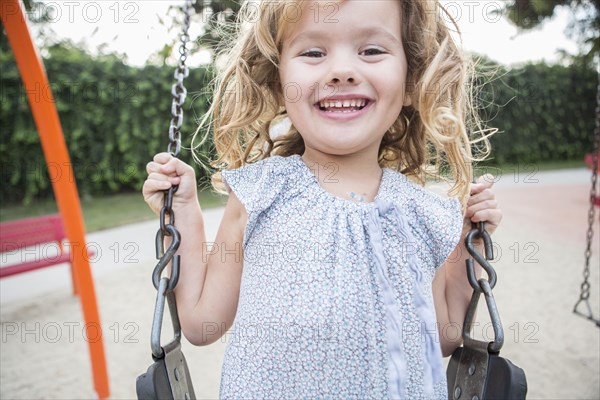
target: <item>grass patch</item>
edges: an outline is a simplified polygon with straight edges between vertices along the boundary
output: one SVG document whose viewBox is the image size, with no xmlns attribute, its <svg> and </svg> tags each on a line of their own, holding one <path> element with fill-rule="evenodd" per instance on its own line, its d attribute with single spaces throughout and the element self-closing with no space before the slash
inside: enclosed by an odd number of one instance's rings
<svg viewBox="0 0 600 400">
<path fill-rule="evenodd" d="M 157 218 L 147 206 L 144 201 L 141 193 L 123 193 L 109 196 L 105 196 L 86 199 L 82 199 L 81 204 L 83 210 L 84 220 L 87 232 L 91 232 L 106 229 Z M 45 199 L 26 206 L 20 205 L 13 205 L 0 208 L 0 222 L 59 213 L 54 199 Z M 223 206 L 226 201 L 226 197 L 218 195 L 211 191 L 202 191 L 198 193 L 202 209 Z"/>
</svg>

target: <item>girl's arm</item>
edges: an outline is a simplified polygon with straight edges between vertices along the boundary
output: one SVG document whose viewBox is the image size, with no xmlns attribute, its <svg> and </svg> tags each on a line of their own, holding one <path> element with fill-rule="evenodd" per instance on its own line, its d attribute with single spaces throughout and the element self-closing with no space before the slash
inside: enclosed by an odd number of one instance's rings
<svg viewBox="0 0 600 400">
<path fill-rule="evenodd" d="M 433 294 L 436 312 L 441 346 L 443 355 L 448 357 L 462 342 L 462 329 L 465 316 L 473 291 L 467 279 L 465 262 L 470 256 L 464 244 L 464 238 L 471 226 L 471 222 L 486 222 L 486 229 L 491 235 L 498 226 L 502 218 L 502 212 L 498 207 L 494 194 L 491 189 L 494 182 L 493 176 L 487 175 L 479 178 L 478 183 L 471 186 L 471 196 L 468 201 L 465 217 L 465 227 L 458 244 L 443 266 L 437 270 L 433 281 Z M 477 277 L 481 272 L 481 268 L 475 262 Z M 483 253 L 482 243 L 478 243 L 478 250 Z"/>
<path fill-rule="evenodd" d="M 181 244 L 177 253 L 181 256 L 180 265 L 180 276 L 175 292 L 177 307 L 183 333 L 190 342 L 197 345 L 209 344 L 220 338 L 233 323 L 237 308 L 242 267 L 242 247 L 243 231 L 247 217 L 244 207 L 232 192 L 229 197 L 215 243 L 207 243 L 204 226 L 204 221 L 197 197 L 195 173 L 190 166 L 166 153 L 160 153 L 147 165 L 148 177 L 144 185 L 143 192 L 145 200 L 155 213 L 159 213 L 163 199 L 163 191 L 174 185 L 180 185 L 174 197 L 172 206 L 176 219 L 176 225 L 181 235 Z"/>
</svg>

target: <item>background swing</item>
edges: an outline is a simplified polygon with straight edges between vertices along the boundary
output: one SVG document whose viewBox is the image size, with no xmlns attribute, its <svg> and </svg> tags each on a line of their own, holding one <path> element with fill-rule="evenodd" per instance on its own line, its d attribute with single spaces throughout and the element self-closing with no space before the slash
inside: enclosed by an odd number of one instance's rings
<svg viewBox="0 0 600 400">
<path fill-rule="evenodd" d="M 593 150 L 591 154 L 591 166 L 592 170 L 590 196 L 589 195 L 588 228 L 586 234 L 587 241 L 583 274 L 583 280 L 580 286 L 580 296 L 573 309 L 573 313 L 591 321 L 600 329 L 600 317 L 594 315 L 589 302 L 590 290 L 590 285 L 589 281 L 590 273 L 590 261 L 592 254 L 592 242 L 594 234 L 593 227 L 595 216 L 595 206 L 598 206 L 597 179 L 599 164 L 600 138 L 600 81 L 597 89 L 595 119 L 595 126 L 593 146 Z"/>
</svg>

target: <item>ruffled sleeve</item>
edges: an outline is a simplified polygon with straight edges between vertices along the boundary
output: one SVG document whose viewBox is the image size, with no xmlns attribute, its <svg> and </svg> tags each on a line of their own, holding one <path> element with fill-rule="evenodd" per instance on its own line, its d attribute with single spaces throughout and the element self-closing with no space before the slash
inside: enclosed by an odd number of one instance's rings
<svg viewBox="0 0 600 400">
<path fill-rule="evenodd" d="M 290 171 L 291 164 L 285 157 L 273 156 L 255 163 L 247 165 L 235 170 L 226 170 L 221 172 L 222 178 L 229 192 L 233 191 L 245 208 L 248 214 L 248 219 L 244 237 L 244 247 L 247 239 L 254 228 L 261 214 L 271 206 L 278 197 L 283 195 L 282 190 L 287 179 L 293 171 Z"/>
<path fill-rule="evenodd" d="M 440 267 L 449 256 L 456 246 L 461 236 L 463 224 L 463 216 L 460 203 L 456 198 L 443 197 L 415 184 L 412 184 L 419 189 L 413 192 L 415 196 L 408 206 L 411 210 L 413 215 L 413 227 L 424 245 L 420 248 L 425 252 L 424 257 L 430 267 L 436 269 Z"/>
<path fill-rule="evenodd" d="M 398 202 L 415 238 L 419 256 L 425 268 L 433 271 L 441 266 L 459 242 L 462 231 L 463 216 L 458 199 L 442 196 L 409 180 L 406 176 L 395 172 L 391 184 L 391 192 L 386 194 L 386 199 Z"/>
</svg>

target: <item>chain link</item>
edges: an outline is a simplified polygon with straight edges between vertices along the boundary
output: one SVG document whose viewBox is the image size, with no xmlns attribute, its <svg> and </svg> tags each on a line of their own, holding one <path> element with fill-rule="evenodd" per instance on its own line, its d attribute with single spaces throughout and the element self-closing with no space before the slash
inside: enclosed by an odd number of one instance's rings
<svg viewBox="0 0 600 400">
<path fill-rule="evenodd" d="M 183 106 L 187 93 L 187 91 L 183 83 L 184 79 L 189 76 L 189 70 L 186 64 L 188 50 L 187 45 L 190 40 L 189 31 L 191 16 L 194 10 L 192 0 L 187 0 L 183 8 L 184 20 L 180 42 L 179 53 L 180 55 L 178 65 L 174 73 L 174 78 L 176 82 L 172 87 L 171 93 L 173 97 L 171 111 L 171 120 L 169 130 L 169 137 L 168 152 L 175 157 L 178 157 L 181 147 L 181 140 L 180 131 L 183 120 Z"/>
<path fill-rule="evenodd" d="M 181 243 L 180 233 L 175 226 L 175 214 L 172 208 L 173 198 L 179 186 L 175 185 L 165 192 L 163 205 L 160 211 L 160 227 L 157 232 L 155 241 L 157 264 L 153 271 L 152 278 L 154 286 L 158 289 L 161 278 L 167 280 L 166 292 L 172 292 L 179 279 L 179 256 L 175 254 Z M 169 130 L 169 140 L 167 151 L 174 157 L 178 157 L 181 146 L 181 136 L 180 132 L 183 120 L 183 106 L 187 93 L 183 81 L 190 73 L 185 63 L 187 59 L 187 45 L 189 38 L 190 17 L 194 11 L 193 0 L 186 0 L 182 9 L 184 16 L 184 22 L 180 39 L 181 43 L 179 50 L 180 56 L 174 75 L 176 82 L 172 87 L 171 93 L 173 97 L 171 112 L 171 120 Z M 161 277 L 164 270 L 170 262 L 172 266 L 170 279 Z M 164 241 L 168 235 L 171 239 L 168 249 L 164 250 Z M 158 309 L 154 312 L 162 315 L 162 309 Z M 164 297 L 165 293 L 157 294 Z M 164 309 L 164 301 L 156 304 L 163 304 Z M 153 326 L 153 330 L 160 329 Z"/>
<path fill-rule="evenodd" d="M 588 214 L 587 244 L 585 252 L 585 264 L 583 272 L 583 281 L 580 287 L 580 297 L 574 307 L 573 312 L 593 321 L 600 327 L 600 319 L 594 318 L 592 310 L 589 303 L 590 289 L 589 276 L 590 278 L 590 261 L 592 253 L 592 243 L 594 232 L 593 227 L 595 216 L 595 204 L 597 196 L 597 175 L 599 159 L 600 137 L 600 79 L 597 88 L 595 119 L 595 126 L 592 159 L 592 169 L 591 186 L 589 199 L 590 203 Z M 578 310 L 580 303 L 585 304 L 587 313 L 584 313 Z"/>
<path fill-rule="evenodd" d="M 183 105 L 186 99 L 187 91 L 184 85 L 184 80 L 189 74 L 189 70 L 186 64 L 187 56 L 188 52 L 187 45 L 190 39 L 188 32 L 190 26 L 191 16 L 194 11 L 193 4 L 193 0 L 186 0 L 182 9 L 184 17 L 184 21 L 180 40 L 179 55 L 180 53 L 179 61 L 174 73 L 174 78 L 176 81 L 173 85 L 171 91 L 172 96 L 171 119 L 168 133 L 169 139 L 167 150 L 172 156 L 178 157 L 181 147 L 181 129 L 183 121 Z M 170 236 L 169 231 L 165 228 L 169 224 L 175 225 L 175 216 L 172 207 L 173 194 L 177 191 L 177 186 L 173 186 L 164 194 L 164 203 L 160 213 L 160 230 L 163 236 Z"/>
<path fill-rule="evenodd" d="M 159 375 L 153 374 L 148 382 L 153 385 L 153 396 L 157 393 L 157 385 L 162 386 L 166 385 L 166 389 L 171 393 L 169 398 L 182 399 L 196 399 L 185 360 L 180 349 L 181 329 L 174 290 L 178 282 L 180 273 L 180 255 L 175 255 L 181 243 L 181 236 L 175 225 L 175 214 L 172 208 L 174 195 L 179 186 L 173 186 L 164 193 L 164 202 L 160 212 L 160 225 L 155 238 L 156 257 L 158 261 L 152 273 L 152 280 L 157 292 L 153 321 L 151 331 L 151 348 L 153 357 L 156 362 L 150 368 L 157 366 L 166 372 L 161 375 L 161 379 L 157 379 Z M 178 156 L 181 146 L 180 130 L 183 122 L 183 106 L 187 92 L 183 82 L 189 73 L 185 62 L 187 58 L 187 49 L 186 45 L 189 41 L 188 31 L 190 24 L 190 18 L 193 11 L 193 0 L 187 0 L 182 8 L 184 15 L 183 33 L 181 37 L 180 56 L 179 62 L 174 76 L 176 81 L 172 88 L 173 103 L 171 109 L 171 120 L 169 130 L 169 137 L 168 152 L 174 157 Z M 174 337 L 166 346 L 161 346 L 162 325 L 166 302 L 168 305 Z M 170 263 L 172 272 L 169 277 L 161 275 Z M 166 236 L 170 237 L 168 249 L 164 251 Z M 138 398 L 141 398 L 138 384 Z M 158 360 L 163 360 L 161 364 L 157 364 Z"/>
<path fill-rule="evenodd" d="M 479 298 L 482 292 L 486 299 L 486 305 L 494 330 L 494 340 L 487 344 L 488 351 L 494 353 L 498 353 L 502 347 L 504 342 L 504 331 L 501 322 L 499 313 L 494 299 L 492 290 L 495 286 L 497 282 L 497 275 L 495 270 L 489 261 L 494 259 L 492 238 L 485 228 L 485 222 L 471 223 L 471 229 L 466 235 L 464 240 L 465 246 L 470 256 L 466 261 L 467 280 L 473 289 L 471 300 L 468 307 L 462 330 L 462 335 L 465 347 L 475 348 L 478 341 L 473 339 L 470 335 L 471 326 L 475 318 Z M 487 278 L 477 278 L 475 271 L 475 263 L 479 264 L 487 274 Z M 480 253 L 475 242 L 483 242 L 484 255 Z M 476 183 L 475 175 L 472 183 Z"/>
</svg>

